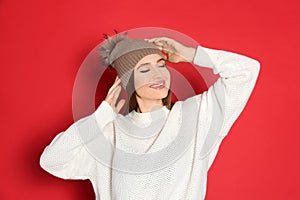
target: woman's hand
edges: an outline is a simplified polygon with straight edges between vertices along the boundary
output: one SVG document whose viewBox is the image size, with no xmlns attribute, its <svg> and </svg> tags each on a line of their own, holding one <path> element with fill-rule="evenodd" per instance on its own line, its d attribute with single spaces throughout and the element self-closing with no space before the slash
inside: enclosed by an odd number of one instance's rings
<svg viewBox="0 0 300 200">
<path fill-rule="evenodd" d="M 154 44 L 161 50 L 162 50 L 167 53 L 168 57 L 168 61 L 175 63 L 182 62 L 191 62 L 193 61 L 196 50 L 195 48 L 185 46 L 173 39 L 166 37 L 155 37 L 157 38 L 145 39 L 145 40 Z"/>
<path fill-rule="evenodd" d="M 125 104 L 125 99 L 121 99 L 116 106 L 116 102 L 118 98 L 121 91 L 121 87 L 120 82 L 121 84 L 121 79 L 117 76 L 114 83 L 109 90 L 107 95 L 105 99 L 105 100 L 113 109 L 117 114 Z"/>
</svg>

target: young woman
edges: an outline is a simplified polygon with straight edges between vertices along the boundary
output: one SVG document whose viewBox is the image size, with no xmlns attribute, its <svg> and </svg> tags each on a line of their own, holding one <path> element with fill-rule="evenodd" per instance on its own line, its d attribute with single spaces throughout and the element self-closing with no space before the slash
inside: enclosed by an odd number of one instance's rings
<svg viewBox="0 0 300 200">
<path fill-rule="evenodd" d="M 94 113 L 77 121 L 65 131 L 58 134 L 46 148 L 41 156 L 40 165 L 48 172 L 58 177 L 66 179 L 89 179 L 92 183 L 97 200 L 124 199 L 169 200 L 197 200 L 205 198 L 207 177 L 207 173 L 214 160 L 222 141 L 245 106 L 253 89 L 259 73 L 260 66 L 259 62 L 251 58 L 235 53 L 198 46 L 196 49 L 185 46 L 171 38 L 161 37 L 144 40 L 130 39 L 123 35 L 116 35 L 115 39 L 109 36 L 100 49 L 104 65 L 116 68 L 118 74 L 106 97 Z M 198 66 L 212 68 L 215 74 L 219 74 L 220 78 L 205 92 L 171 104 L 171 84 L 170 73 L 166 65 L 166 61 L 177 63 L 182 62 L 192 62 Z M 124 116 L 118 113 L 125 104 L 125 99 L 117 101 L 121 90 L 121 84 L 128 94 L 128 102 L 129 113 Z"/>
</svg>

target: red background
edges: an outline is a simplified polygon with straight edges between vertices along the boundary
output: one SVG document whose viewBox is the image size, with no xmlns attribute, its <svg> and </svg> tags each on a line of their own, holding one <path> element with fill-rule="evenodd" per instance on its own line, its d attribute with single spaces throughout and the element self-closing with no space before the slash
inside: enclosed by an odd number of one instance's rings
<svg viewBox="0 0 300 200">
<path fill-rule="evenodd" d="M 0 5 L 0 51 L 1 135 L 1 177 L 0 200 L 31 199 L 81 200 L 94 199 L 93 189 L 88 181 L 69 181 L 57 178 L 39 168 L 39 157 L 46 145 L 48 145 L 55 135 L 64 130 L 73 123 L 72 112 L 72 91 L 75 78 L 80 65 L 91 50 L 103 40 L 102 33 L 113 33 L 113 28 L 122 31 L 139 27 L 156 26 L 176 30 L 190 36 L 204 46 L 236 52 L 255 58 L 261 62 L 261 72 L 254 91 L 245 109 L 223 142 L 208 177 L 207 200 L 267 200 L 296 200 L 300 199 L 300 173 L 299 150 L 300 140 L 298 124 L 299 104 L 298 58 L 300 9 L 299 1 L 293 0 L 281 1 L 241 0 L 147 1 L 60 1 L 56 0 L 42 1 L 35 0 L 23 1 L 15 1 L 1 0 Z"/>
</svg>

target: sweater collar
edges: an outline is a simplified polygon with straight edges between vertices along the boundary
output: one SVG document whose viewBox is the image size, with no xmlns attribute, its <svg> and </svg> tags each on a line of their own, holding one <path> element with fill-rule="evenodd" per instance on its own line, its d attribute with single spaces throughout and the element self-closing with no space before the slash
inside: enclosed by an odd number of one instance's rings
<svg viewBox="0 0 300 200">
<path fill-rule="evenodd" d="M 164 119 L 167 114 L 168 114 L 170 110 L 165 106 L 161 106 L 163 107 L 157 109 L 153 111 L 141 113 L 137 112 L 134 110 L 129 113 L 128 116 L 133 123 L 144 126 L 148 126 L 149 125 L 153 122 L 158 121 Z"/>
<path fill-rule="evenodd" d="M 153 137 L 160 133 L 160 132 L 164 126 L 168 117 L 170 110 L 165 106 L 162 107 L 156 110 L 149 112 L 139 113 L 134 110 L 127 114 L 129 115 L 122 116 L 118 115 L 120 116 L 116 118 L 117 127 L 121 129 L 123 133 L 131 137 L 139 138 L 141 139 L 145 139 Z"/>
</svg>

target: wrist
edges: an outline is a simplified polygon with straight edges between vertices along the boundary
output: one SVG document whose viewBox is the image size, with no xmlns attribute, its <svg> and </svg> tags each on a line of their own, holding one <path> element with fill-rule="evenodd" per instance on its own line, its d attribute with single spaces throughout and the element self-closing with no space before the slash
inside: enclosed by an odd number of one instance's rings
<svg viewBox="0 0 300 200">
<path fill-rule="evenodd" d="M 196 52 L 196 49 L 191 47 L 188 47 L 186 51 L 186 53 L 185 58 L 187 62 L 193 62 Z"/>
</svg>

